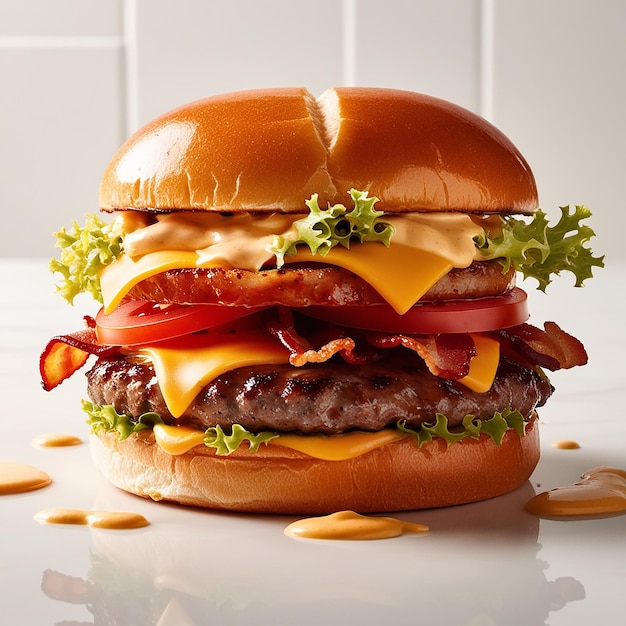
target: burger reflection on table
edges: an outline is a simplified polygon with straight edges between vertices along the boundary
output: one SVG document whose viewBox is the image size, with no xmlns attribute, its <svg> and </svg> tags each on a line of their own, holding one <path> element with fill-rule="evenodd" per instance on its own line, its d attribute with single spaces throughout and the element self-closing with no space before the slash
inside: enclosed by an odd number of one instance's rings
<svg viewBox="0 0 626 626">
<path fill-rule="evenodd" d="M 420 623 L 469 625 L 476 622 L 510 626 L 542 626 L 552 613 L 586 596 L 582 583 L 570 576 L 547 581 L 538 541 L 539 519 L 522 511 L 525 503 L 535 493 L 529 481 L 514 492 L 488 501 L 444 509 L 400 514 L 404 520 L 429 524 L 430 533 L 370 542 L 296 541 L 282 536 L 282 530 L 293 518 L 199 513 L 194 525 L 155 525 L 128 533 L 91 530 L 93 549 L 89 555 L 89 573 L 84 579 L 47 569 L 42 575 L 43 594 L 61 602 L 85 605 L 94 618 L 94 625 L 114 624 L 174 626 L 213 623 L 269 624 L 288 623 L 331 623 L 338 618 L 347 624 L 358 617 L 360 624 L 414 624 L 417 609 Z M 441 594 L 442 579 L 447 590 L 445 599 Z M 113 503 L 109 502 L 98 502 L 99 509 Z"/>
</svg>

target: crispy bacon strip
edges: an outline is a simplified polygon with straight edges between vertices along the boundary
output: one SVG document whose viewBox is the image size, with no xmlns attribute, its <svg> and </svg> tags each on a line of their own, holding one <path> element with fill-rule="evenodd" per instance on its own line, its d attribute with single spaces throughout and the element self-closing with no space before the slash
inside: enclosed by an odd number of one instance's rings
<svg viewBox="0 0 626 626">
<path fill-rule="evenodd" d="M 309 363 L 323 363 L 338 354 L 349 364 L 359 364 L 373 361 L 379 358 L 379 349 L 387 349 L 401 346 L 413 350 L 425 361 L 431 373 L 442 378 L 457 379 L 467 375 L 471 358 L 476 354 L 474 343 L 468 334 L 457 334 L 422 336 L 369 332 L 362 341 L 357 331 L 327 324 L 305 328 L 302 332 L 296 330 L 291 309 L 285 308 L 279 312 L 279 321 L 268 324 L 268 329 L 292 353 L 289 360 L 292 365 L 299 367 Z"/>
<path fill-rule="evenodd" d="M 83 330 L 64 335 L 55 336 L 48 343 L 41 355 L 39 364 L 42 383 L 43 388 L 48 391 L 54 388 L 72 375 L 83 366 L 91 355 L 103 356 L 112 354 L 118 351 L 117 347 L 102 344 L 98 342 L 94 328 L 90 327 Z"/>
<path fill-rule="evenodd" d="M 553 371 L 560 369 L 568 369 L 572 367 L 586 364 L 588 360 L 588 355 L 582 343 L 576 338 L 562 330 L 555 322 L 547 321 L 544 325 L 544 331 L 529 324 L 524 324 L 508 329 L 500 331 L 500 336 L 510 344 L 511 348 L 532 363 Z"/>
<path fill-rule="evenodd" d="M 327 361 L 334 355 L 339 353 L 347 362 L 354 353 L 355 345 L 354 340 L 349 338 L 339 338 L 326 343 L 318 349 L 310 349 L 303 352 L 292 354 L 289 359 L 290 364 L 299 367 L 309 363 L 319 363 Z"/>
<path fill-rule="evenodd" d="M 362 336 L 356 330 L 324 325 L 324 336 L 318 336 L 308 328 L 301 333 L 295 327 L 290 309 L 277 322 L 270 326 L 270 330 L 291 352 L 290 363 L 298 367 L 310 362 L 321 363 L 338 354 L 347 362 L 353 364 L 370 362 L 379 358 L 379 350 L 402 347 L 415 351 L 423 360 L 432 374 L 444 379 L 455 380 L 468 375 L 470 362 L 476 352 L 472 337 L 467 334 L 411 335 L 369 332 Z M 546 322 L 543 329 L 526 324 L 492 333 L 501 343 L 501 353 L 531 369 L 540 366 L 550 370 L 566 369 L 587 363 L 587 354 L 581 341 L 564 332 L 555 322 Z M 371 349 L 365 351 L 362 344 L 368 344 Z"/>
<path fill-rule="evenodd" d="M 271 321 L 267 323 L 267 330 L 280 341 L 292 354 L 300 354 L 313 348 L 312 344 L 296 331 L 292 311 L 282 306 L 278 311 L 278 322 Z"/>
<path fill-rule="evenodd" d="M 377 355 L 371 351 L 360 353 L 355 352 L 356 344 L 355 339 L 345 336 L 345 329 L 336 326 L 325 324 L 308 333 L 310 339 L 306 339 L 296 329 L 291 309 L 281 308 L 279 312 L 279 321 L 267 323 L 267 330 L 279 340 L 291 353 L 289 360 L 290 364 L 299 367 L 309 363 L 319 363 L 327 361 L 336 354 L 340 354 L 345 361 L 350 364 L 362 364 L 376 359 Z"/>
<path fill-rule="evenodd" d="M 441 378 L 455 380 L 468 375 L 471 358 L 476 355 L 475 345 L 470 335 L 466 334 L 424 335 L 420 336 L 392 335 L 384 333 L 368 333 L 367 339 L 373 346 L 381 348 L 390 348 L 401 346 L 415 351 L 424 361 L 432 374 Z"/>
</svg>

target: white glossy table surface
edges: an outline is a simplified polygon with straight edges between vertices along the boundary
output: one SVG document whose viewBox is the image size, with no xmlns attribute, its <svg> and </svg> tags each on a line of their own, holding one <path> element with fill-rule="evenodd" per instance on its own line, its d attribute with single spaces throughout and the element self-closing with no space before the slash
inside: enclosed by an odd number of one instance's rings
<svg viewBox="0 0 626 626">
<path fill-rule="evenodd" d="M 66 432 L 86 439 L 87 431 L 78 401 L 84 396 L 84 376 L 78 375 L 50 394 L 39 388 L 38 356 L 50 336 L 79 328 L 82 313 L 94 313 L 85 301 L 79 310 L 66 306 L 53 292 L 53 280 L 44 261 L 2 260 L 0 266 L 0 460 L 32 464 L 50 473 L 54 484 L 36 492 L 0 497 L 0 623 L 25 625 L 82 624 L 183 625 L 192 624 L 448 624 L 473 626 L 626 624 L 626 515 L 579 521 L 540 520 L 522 511 L 532 493 L 576 481 L 585 470 L 604 464 L 626 469 L 626 344 L 623 297 L 625 267 L 606 267 L 584 289 L 573 289 L 568 274 L 549 288 L 547 295 L 531 293 L 531 322 L 538 325 L 551 318 L 584 341 L 590 356 L 590 365 L 550 376 L 557 391 L 541 413 L 542 459 L 530 481 L 515 493 L 486 502 L 447 509 L 397 514 L 404 519 L 429 525 L 430 533 L 379 541 L 353 542 L 297 541 L 282 532 L 295 517 L 266 517 L 212 513 L 147 502 L 116 490 L 92 468 L 87 445 L 52 449 L 35 448 L 31 440 L 45 432 Z M 32 518 L 39 510 L 56 506 L 90 509 L 132 510 L 147 517 L 152 525 L 135 531 L 94 530 L 81 526 L 42 525 Z M 576 439 L 579 450 L 557 450 L 550 444 L 559 439 Z"/>
</svg>

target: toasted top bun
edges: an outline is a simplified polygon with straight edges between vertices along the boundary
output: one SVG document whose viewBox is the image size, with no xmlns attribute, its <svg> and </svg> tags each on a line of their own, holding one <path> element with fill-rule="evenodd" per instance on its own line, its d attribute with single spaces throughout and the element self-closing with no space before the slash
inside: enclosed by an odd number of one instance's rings
<svg viewBox="0 0 626 626">
<path fill-rule="evenodd" d="M 210 97 L 179 108 L 152 121 L 128 139 L 113 158 L 101 181 L 100 206 L 105 211 L 124 209 L 163 211 L 174 210 L 307 212 L 304 200 L 317 192 L 321 205 L 348 202 L 347 192 L 354 187 L 379 198 L 378 208 L 391 213 L 411 211 L 455 211 L 489 213 L 532 213 L 538 206 L 536 183 L 528 164 L 508 138 L 486 120 L 463 108 L 439 99 L 402 90 L 345 87 L 329 89 L 317 99 L 302 87 L 247 91 Z"/>
</svg>

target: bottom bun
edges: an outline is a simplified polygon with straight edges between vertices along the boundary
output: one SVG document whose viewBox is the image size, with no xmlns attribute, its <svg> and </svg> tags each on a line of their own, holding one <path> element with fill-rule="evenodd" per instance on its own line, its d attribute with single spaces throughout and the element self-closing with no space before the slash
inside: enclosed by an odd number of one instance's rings
<svg viewBox="0 0 626 626">
<path fill-rule="evenodd" d="M 440 507 L 479 501 L 507 493 L 519 487 L 528 479 L 539 460 L 539 428 L 535 419 L 526 426 L 526 435 L 522 438 L 513 430 L 508 430 L 499 446 L 487 435 L 448 445 L 440 438 L 418 447 L 414 438 L 409 437 L 392 442 L 358 457 L 342 461 L 323 461 L 284 447 L 271 445 L 263 446 L 256 452 L 240 449 L 228 456 L 217 456 L 212 449 L 199 446 L 182 455 L 171 456 L 156 445 L 151 431 L 145 431 L 121 441 L 114 431 L 91 435 L 91 452 L 96 466 L 116 487 L 143 497 L 220 510 L 278 514 L 324 514 L 342 510 L 351 510 L 362 513 L 387 512 Z"/>
</svg>

